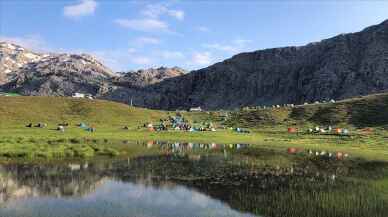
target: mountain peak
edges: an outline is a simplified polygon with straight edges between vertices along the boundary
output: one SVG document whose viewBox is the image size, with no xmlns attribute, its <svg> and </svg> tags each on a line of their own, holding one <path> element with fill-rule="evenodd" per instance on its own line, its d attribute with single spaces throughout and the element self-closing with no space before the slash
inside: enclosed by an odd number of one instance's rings
<svg viewBox="0 0 388 217">
<path fill-rule="evenodd" d="M 10 78 L 12 73 L 23 67 L 27 64 L 41 60 L 43 56 L 42 54 L 35 53 L 31 51 L 13 43 L 5 42 L 1 41 L 0 44 L 0 85 L 6 83 Z"/>
</svg>

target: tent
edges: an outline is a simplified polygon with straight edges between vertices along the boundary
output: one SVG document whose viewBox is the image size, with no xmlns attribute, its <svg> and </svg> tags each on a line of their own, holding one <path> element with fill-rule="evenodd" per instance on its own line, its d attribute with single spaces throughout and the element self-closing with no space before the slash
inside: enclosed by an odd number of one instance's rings
<svg viewBox="0 0 388 217">
<path fill-rule="evenodd" d="M 80 128 L 88 128 L 88 127 L 85 123 L 81 122 L 79 125 Z"/>
</svg>

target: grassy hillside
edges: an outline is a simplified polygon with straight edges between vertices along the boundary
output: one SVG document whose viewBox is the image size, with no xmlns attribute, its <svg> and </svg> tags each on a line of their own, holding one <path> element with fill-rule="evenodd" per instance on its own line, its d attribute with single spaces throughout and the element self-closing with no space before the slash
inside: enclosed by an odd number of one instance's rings
<svg viewBox="0 0 388 217">
<path fill-rule="evenodd" d="M 381 94 L 329 104 L 310 105 L 293 108 L 284 108 L 235 112 L 228 116 L 227 124 L 231 126 L 240 126 L 252 128 L 252 132 L 248 134 L 237 133 L 232 130 L 220 129 L 216 132 L 184 132 L 180 131 L 152 132 L 137 128 L 147 122 L 155 122 L 170 115 L 175 115 L 176 112 L 169 112 L 130 107 L 124 104 L 100 100 L 92 100 L 55 97 L 0 97 L 0 158 L 42 158 L 90 157 L 98 155 L 129 155 L 133 153 L 132 147 L 128 141 L 139 142 L 154 140 L 175 142 L 177 141 L 226 144 L 235 143 L 248 143 L 256 146 L 284 150 L 288 147 L 295 147 L 315 149 L 330 151 L 341 151 L 372 159 L 388 159 L 388 136 L 385 129 L 378 129 L 367 135 L 351 130 L 351 136 L 312 134 L 288 134 L 286 126 L 296 125 L 305 127 L 316 124 L 347 125 L 351 124 L 356 127 L 383 127 L 388 126 L 388 94 Z M 194 123 L 206 122 L 210 121 L 220 125 L 225 117 L 226 112 L 202 112 L 198 113 L 182 112 L 184 117 Z M 95 126 L 97 130 L 94 134 L 76 126 L 80 122 Z M 48 123 L 48 128 L 28 128 L 24 126 L 30 122 L 34 124 L 41 122 Z M 65 122 L 70 124 L 63 133 L 55 130 L 57 124 Z M 122 130 L 123 126 L 129 126 L 130 130 Z"/>
<path fill-rule="evenodd" d="M 160 118 L 164 118 L 170 115 L 175 115 L 176 112 L 167 112 L 133 107 L 120 103 L 101 100 L 93 100 L 56 97 L 12 97 L 0 96 L 0 128 L 19 127 L 31 123 L 43 122 L 56 125 L 56 124 L 66 122 L 73 124 L 84 122 L 91 125 L 102 126 L 120 127 L 125 126 L 136 127 L 141 125 L 146 122 L 157 122 Z M 360 128 L 365 127 L 384 127 L 388 126 L 388 94 L 377 94 L 363 97 L 340 101 L 335 103 L 327 103 L 299 106 L 292 108 L 288 107 L 263 109 L 232 112 L 229 119 L 226 123 L 231 126 L 235 126 L 253 128 L 268 127 L 272 127 L 280 125 L 285 125 L 289 126 L 293 125 L 302 126 L 316 125 L 351 126 Z M 199 113 L 183 112 L 184 117 L 192 122 L 200 122 L 209 121 L 220 124 L 223 120 L 219 112 Z"/>
<path fill-rule="evenodd" d="M 253 128 L 258 128 L 262 126 L 291 125 L 303 126 L 312 125 L 320 125 L 351 126 L 359 128 L 366 127 L 384 127 L 388 126 L 388 93 L 383 94 L 378 94 L 345 100 L 334 103 L 328 103 L 314 104 L 302 106 L 298 106 L 293 108 L 288 107 L 265 109 L 251 110 L 234 112 L 227 123 L 234 126 L 241 126 Z"/>
<path fill-rule="evenodd" d="M 100 100 L 95 100 L 79 99 L 59 97 L 0 97 L 0 127 L 4 128 L 9 127 L 25 125 L 31 122 L 32 123 L 42 122 L 55 125 L 59 123 L 67 122 L 71 124 L 76 124 L 82 122 L 92 125 L 99 126 L 122 126 L 126 125 L 131 127 L 138 126 L 145 122 L 158 120 L 162 117 L 166 116 L 165 112 L 158 111 L 139 108 L 130 107 L 124 104 Z"/>
</svg>

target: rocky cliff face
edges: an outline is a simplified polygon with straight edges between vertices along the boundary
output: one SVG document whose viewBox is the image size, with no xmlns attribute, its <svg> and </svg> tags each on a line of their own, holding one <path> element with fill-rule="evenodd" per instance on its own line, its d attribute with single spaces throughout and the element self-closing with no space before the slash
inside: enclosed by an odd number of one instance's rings
<svg viewBox="0 0 388 217">
<path fill-rule="evenodd" d="M 119 73 L 123 75 L 124 76 L 117 77 L 113 79 L 114 83 L 119 86 L 131 88 L 134 87 L 144 87 L 149 85 L 158 83 L 166 79 L 183 75 L 187 73 L 188 72 L 183 69 L 178 67 L 169 68 L 165 67 L 161 67 L 159 68 L 155 68 L 143 69 L 136 71 L 130 71 L 126 73 Z"/>
<path fill-rule="evenodd" d="M 378 25 L 367 28 L 361 32 L 341 35 L 315 43 L 304 46 L 269 49 L 239 54 L 231 58 L 203 69 L 187 73 L 177 68 L 169 69 L 165 68 L 142 70 L 117 76 L 97 61 L 86 55 L 52 55 L 44 57 L 39 56 L 34 60 L 27 60 L 23 67 L 13 67 L 11 63 L 3 64 L 4 54 L 1 59 L 3 68 L 0 73 L 7 74 L 7 84 L 2 86 L 8 90 L 15 90 L 27 95 L 57 95 L 66 96 L 76 92 L 90 93 L 105 99 L 127 102 L 132 99 L 135 105 L 161 109 L 184 109 L 195 106 L 200 106 L 207 109 L 234 108 L 244 106 L 248 106 L 311 102 L 319 100 L 339 99 L 379 92 L 388 91 L 388 20 Z M 5 64 L 8 70 L 4 73 Z"/>
<path fill-rule="evenodd" d="M 318 42 L 299 47 L 289 47 L 263 50 L 247 53 L 242 53 L 224 61 L 203 69 L 181 76 L 147 87 L 148 94 L 153 91 L 153 95 L 144 106 L 158 108 L 168 109 L 185 108 L 193 106 L 200 106 L 208 109 L 231 108 L 243 106 L 310 102 L 318 100 L 341 99 L 359 95 L 364 95 L 388 90 L 388 20 L 381 24 L 370 27 L 358 33 L 344 34 Z"/>
</svg>

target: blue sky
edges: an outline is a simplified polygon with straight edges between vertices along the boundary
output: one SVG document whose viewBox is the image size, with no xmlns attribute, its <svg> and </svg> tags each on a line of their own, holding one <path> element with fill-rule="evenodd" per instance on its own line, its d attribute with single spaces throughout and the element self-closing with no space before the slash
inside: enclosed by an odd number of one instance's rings
<svg viewBox="0 0 388 217">
<path fill-rule="evenodd" d="M 204 0 L 200 1 L 190 0 L 151 1 L 99 0 L 0 0 L 0 40 L 14 42 L 37 51 L 54 52 L 91 53 L 114 70 L 126 70 L 162 66 L 179 66 L 189 69 L 198 69 L 230 57 L 240 52 L 284 46 L 302 45 L 344 33 L 359 31 L 368 26 L 380 23 L 388 18 L 388 1 L 357 0 L 327 1 L 276 0 L 272 1 L 256 0 Z"/>
</svg>

